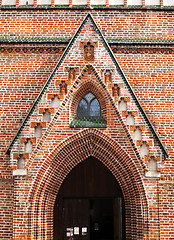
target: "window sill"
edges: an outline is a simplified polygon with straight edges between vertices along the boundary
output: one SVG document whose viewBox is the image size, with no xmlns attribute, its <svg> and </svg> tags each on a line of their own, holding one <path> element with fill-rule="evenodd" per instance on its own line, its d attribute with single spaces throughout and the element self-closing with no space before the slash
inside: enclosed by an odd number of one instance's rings
<svg viewBox="0 0 174 240">
<path fill-rule="evenodd" d="M 70 128 L 107 128 L 107 123 L 105 119 L 100 117 L 87 117 L 77 118 L 77 117 L 73 119 L 70 124 Z"/>
<path fill-rule="evenodd" d="M 17 169 L 13 170 L 13 176 L 26 176 L 27 174 L 27 169 Z"/>
</svg>

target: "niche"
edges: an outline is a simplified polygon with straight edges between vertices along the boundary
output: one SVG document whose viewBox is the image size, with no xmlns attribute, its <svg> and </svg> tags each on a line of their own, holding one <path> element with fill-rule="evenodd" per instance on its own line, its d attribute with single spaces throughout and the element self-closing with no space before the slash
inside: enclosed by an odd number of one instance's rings
<svg viewBox="0 0 174 240">
<path fill-rule="evenodd" d="M 149 171 L 153 172 L 157 172 L 157 161 L 153 158 L 155 157 L 151 157 L 151 160 L 150 158 L 148 165 L 149 163 Z"/>
<path fill-rule="evenodd" d="M 91 5 L 106 5 L 106 0 L 91 0 L 90 4 L 91 2 Z"/>
<path fill-rule="evenodd" d="M 60 88 L 60 94 L 67 94 L 67 83 L 66 85 L 65 81 L 61 81 Z"/>
<path fill-rule="evenodd" d="M 37 0 L 37 5 L 51 5 L 51 0 Z"/>
<path fill-rule="evenodd" d="M 127 102 L 123 99 L 125 98 L 121 98 L 120 102 L 119 103 L 119 110 L 122 111 L 127 111 Z"/>
<path fill-rule="evenodd" d="M 160 5 L 160 0 L 145 0 L 145 5 Z"/>
<path fill-rule="evenodd" d="M 127 0 L 127 4 L 130 5 L 137 5 L 141 6 L 142 4 L 142 0 Z"/>
<path fill-rule="evenodd" d="M 149 167 L 149 171 L 148 172 L 147 171 L 145 175 L 148 177 L 160 177 L 160 173 L 157 169 L 157 162 L 154 157 L 151 157 L 148 163 Z"/>
<path fill-rule="evenodd" d="M 51 114 L 48 110 L 47 108 L 46 110 L 43 114 L 43 121 L 46 122 L 50 122 L 51 120 Z"/>
<path fill-rule="evenodd" d="M 23 156 L 21 154 L 17 161 L 17 169 L 24 169 L 25 167 L 25 160 Z"/>
<path fill-rule="evenodd" d="M 34 5 L 34 0 L 20 0 L 20 5 Z"/>
<path fill-rule="evenodd" d="M 111 79 L 111 71 L 110 70 L 106 70 L 105 75 L 105 83 L 110 82 L 110 84 L 112 80 Z"/>
<path fill-rule="evenodd" d="M 112 87 L 112 96 L 115 97 L 119 96 L 120 94 L 120 89 L 118 85 L 117 84 L 113 84 L 115 85 Z"/>
<path fill-rule="evenodd" d="M 74 68 L 70 68 L 68 74 L 68 81 L 74 81 L 75 79 L 75 69 Z M 75 5 L 74 3 L 73 5 Z"/>
<path fill-rule="evenodd" d="M 60 100 L 56 94 L 55 96 L 51 101 L 51 107 L 56 108 L 58 108 L 60 105 Z"/>
<path fill-rule="evenodd" d="M 164 6 L 174 6 L 174 1 L 172 0 L 164 0 L 163 2 Z"/>
<path fill-rule="evenodd" d="M 60 0 L 56 0 L 54 1 L 55 5 L 69 5 L 69 0 L 62 0 L 64 1 Z"/>
<path fill-rule="evenodd" d="M 109 0 L 109 5 L 124 5 L 124 0 Z"/>
<path fill-rule="evenodd" d="M 31 153 L 32 151 L 32 144 L 29 138 L 25 144 L 25 152 L 27 153 Z"/>
<path fill-rule="evenodd" d="M 34 135 L 36 137 L 41 137 L 42 135 L 42 128 L 39 123 L 38 125 L 37 123 L 37 127 L 36 125 Z"/>
<path fill-rule="evenodd" d="M 142 138 L 142 132 L 139 127 L 136 127 L 135 131 L 134 132 L 134 140 L 141 140 Z"/>
<path fill-rule="evenodd" d="M 15 7 L 16 3 L 16 0 L 2 0 L 2 5 L 14 5 Z"/>
<path fill-rule="evenodd" d="M 149 155 L 149 147 L 144 141 L 140 148 L 141 155 L 144 157 L 145 156 Z"/>
<path fill-rule="evenodd" d="M 72 1 L 73 5 L 87 5 L 87 0 L 74 0 Z"/>
<path fill-rule="evenodd" d="M 133 117 L 131 113 L 130 112 L 126 118 L 126 125 L 134 125 L 134 115 Z"/>
</svg>

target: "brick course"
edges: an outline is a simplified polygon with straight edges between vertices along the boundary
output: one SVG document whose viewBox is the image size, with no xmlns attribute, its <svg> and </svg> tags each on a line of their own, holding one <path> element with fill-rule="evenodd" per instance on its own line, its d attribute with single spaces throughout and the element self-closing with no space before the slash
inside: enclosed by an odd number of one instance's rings
<svg viewBox="0 0 174 240">
<path fill-rule="evenodd" d="M 103 87 L 104 74 L 103 69 L 114 68 L 113 64 L 92 26 L 88 23 L 81 33 L 82 40 L 89 32 L 91 38 L 98 39 L 99 51 L 96 53 L 106 61 L 101 61 L 99 56 L 92 65 L 84 64 L 83 53 L 76 44 L 59 69 L 23 131 L 21 137 L 21 141 L 17 141 L 12 150 L 11 160 L 5 152 L 29 110 L 57 63 L 66 46 L 60 44 L 47 46 L 38 44 L 34 46 L 23 44 L 3 46 L 6 51 L 1 51 L 1 122 L 1 180 L 2 184 L 1 205 L 1 226 L 0 235 L 1 239 L 34 239 L 45 238 L 52 239 L 53 207 L 58 190 L 62 182 L 72 168 L 90 155 L 95 156 L 109 168 L 120 184 L 125 198 L 127 216 L 126 221 L 127 225 L 126 232 L 129 239 L 174 239 L 174 231 L 173 190 L 174 168 L 172 162 L 174 158 L 173 147 L 173 122 L 174 118 L 173 81 L 173 48 L 168 46 L 169 52 L 162 52 L 161 47 L 141 46 L 141 52 L 131 53 L 128 46 L 122 45 L 124 53 L 113 49 L 117 47 L 112 46 L 114 53 L 137 97 L 167 150 L 169 157 L 162 163 L 159 154 L 159 149 L 136 106 L 117 72 L 113 72 L 114 79 L 119 85 L 122 95 L 116 98 L 112 97 L 112 86 L 108 83 Z M 104 36 L 108 38 L 158 38 L 169 39 L 173 38 L 172 25 L 172 12 L 166 12 L 113 11 L 103 12 L 94 10 L 92 13 Z M 9 21 L 8 31 L 4 30 L 2 37 L 9 37 L 12 32 L 18 37 L 49 37 L 71 38 L 86 15 L 86 11 L 33 11 L 14 11 L 6 10 L 1 12 L 2 20 Z M 68 71 L 64 68 L 76 66 L 76 82 L 67 82 L 68 94 L 61 97 L 61 105 L 57 115 L 57 109 L 51 111 L 52 123 L 44 123 L 44 133 L 42 138 L 33 140 L 33 152 L 26 160 L 27 176 L 20 176 L 12 177 L 11 168 L 15 167 L 17 163 L 16 153 L 24 153 L 24 139 L 34 137 L 34 130 L 30 123 L 42 122 L 42 110 L 50 107 L 51 99 L 49 94 L 58 94 L 60 90 L 60 82 L 68 79 Z M 107 120 L 107 129 L 70 129 L 69 124 L 75 114 L 77 102 L 86 90 L 92 88 L 98 98 L 102 103 L 103 114 Z M 144 177 L 144 169 L 148 170 L 148 158 L 140 157 L 140 146 L 133 144 L 133 128 L 125 126 L 127 113 L 121 115 L 118 110 L 119 97 L 125 97 L 129 99 L 128 106 L 135 116 L 136 124 L 143 126 L 143 139 L 147 142 L 153 142 L 149 146 L 151 154 L 156 157 L 161 174 L 159 179 L 149 179 Z M 151 49 L 156 49 L 159 51 L 151 53 Z M 75 161 L 74 158 L 77 152 L 79 156 Z M 1 27 L 5 29 L 6 22 Z M 39 26 L 42 31 L 37 31 Z M 19 53 L 15 49 L 20 48 Z M 162 34 L 157 32 L 163 30 Z"/>
</svg>

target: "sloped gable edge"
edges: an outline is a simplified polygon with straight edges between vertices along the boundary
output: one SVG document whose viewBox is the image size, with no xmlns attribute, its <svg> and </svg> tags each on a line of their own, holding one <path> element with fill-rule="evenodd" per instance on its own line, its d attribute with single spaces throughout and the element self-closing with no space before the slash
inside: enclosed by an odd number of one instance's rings
<svg viewBox="0 0 174 240">
<path fill-rule="evenodd" d="M 21 134 L 25 126 L 29 120 L 36 107 L 47 89 L 51 81 L 55 75 L 61 64 L 64 60 L 66 56 L 69 52 L 71 47 L 80 33 L 85 24 L 88 19 L 90 19 L 96 31 L 99 35 L 103 44 L 112 60 L 116 68 L 122 79 L 133 99 L 135 103 L 146 123 L 155 140 L 159 146 L 163 154 L 164 159 L 168 156 L 167 152 L 162 143 L 154 128 L 145 112 L 137 98 L 124 73 L 116 59 L 109 45 L 105 39 L 105 38 L 100 30 L 97 25 L 91 14 L 92 13 L 88 13 L 71 40 L 70 41 L 64 52 L 61 57 L 56 66 L 50 75 L 50 76 L 35 101 L 29 112 L 15 136 L 8 148 L 6 152 L 6 153 L 10 153 L 11 149 L 12 149 L 14 144 Z"/>
</svg>

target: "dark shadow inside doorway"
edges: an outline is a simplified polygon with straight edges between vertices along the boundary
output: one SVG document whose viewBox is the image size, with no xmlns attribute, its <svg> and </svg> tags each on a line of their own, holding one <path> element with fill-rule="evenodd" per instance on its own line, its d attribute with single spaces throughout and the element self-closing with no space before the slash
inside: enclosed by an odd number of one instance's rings
<svg viewBox="0 0 174 240">
<path fill-rule="evenodd" d="M 90 157 L 75 167 L 67 176 L 62 185 L 57 196 L 54 208 L 54 240 L 120 240 L 125 239 L 124 231 L 125 233 L 124 202 L 122 192 L 120 187 L 115 178 L 105 165 L 95 158 Z"/>
</svg>

